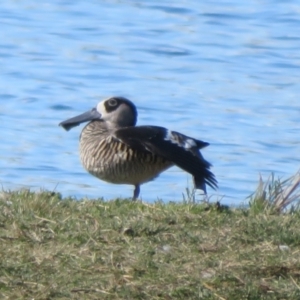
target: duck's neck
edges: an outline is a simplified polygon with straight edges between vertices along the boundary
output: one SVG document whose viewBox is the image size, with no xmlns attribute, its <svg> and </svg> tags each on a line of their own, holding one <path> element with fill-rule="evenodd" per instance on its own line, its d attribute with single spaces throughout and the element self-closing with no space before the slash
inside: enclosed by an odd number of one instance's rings
<svg viewBox="0 0 300 300">
<path fill-rule="evenodd" d="M 109 129 L 106 124 L 105 122 L 100 121 L 96 120 L 98 121 L 92 121 L 87 124 L 83 129 L 80 136 L 80 139 L 84 139 L 97 136 L 101 136 L 106 135 L 109 133 Z"/>
</svg>

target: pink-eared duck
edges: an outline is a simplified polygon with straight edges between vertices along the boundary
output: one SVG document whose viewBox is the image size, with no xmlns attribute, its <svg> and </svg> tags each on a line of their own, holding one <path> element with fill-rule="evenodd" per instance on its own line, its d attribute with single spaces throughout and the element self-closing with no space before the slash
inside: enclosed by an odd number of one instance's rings
<svg viewBox="0 0 300 300">
<path fill-rule="evenodd" d="M 135 105 L 129 100 L 123 97 L 111 97 L 99 103 L 96 107 L 89 111 L 60 123 L 59 125 L 68 130 L 84 122 L 89 122 L 83 129 L 80 136 L 80 156 L 82 164 L 87 171 L 98 178 L 107 182 L 118 184 L 129 184 L 134 186 L 133 200 L 138 198 L 140 190 L 140 185 L 152 180 L 168 168 L 175 165 L 192 175 L 193 177 L 195 188 L 200 189 L 206 194 L 206 184 L 215 190 L 217 187 L 217 181 L 210 169 L 210 163 L 205 160 L 199 150 L 209 145 L 209 143 L 189 137 L 180 133 L 157 126 L 135 126 L 137 121 L 137 111 Z"/>
</svg>

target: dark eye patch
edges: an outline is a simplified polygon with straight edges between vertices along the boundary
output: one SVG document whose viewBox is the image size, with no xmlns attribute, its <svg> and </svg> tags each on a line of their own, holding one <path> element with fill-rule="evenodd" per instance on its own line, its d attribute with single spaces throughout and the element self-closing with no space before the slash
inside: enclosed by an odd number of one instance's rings
<svg viewBox="0 0 300 300">
<path fill-rule="evenodd" d="M 120 101 L 117 101 L 119 100 L 115 98 L 111 98 L 109 99 L 104 103 L 106 111 L 109 112 L 116 110 L 116 108 L 120 105 Z"/>
<path fill-rule="evenodd" d="M 118 102 L 115 98 L 112 98 L 108 100 L 109 107 L 110 106 L 112 107 L 117 106 Z"/>
</svg>

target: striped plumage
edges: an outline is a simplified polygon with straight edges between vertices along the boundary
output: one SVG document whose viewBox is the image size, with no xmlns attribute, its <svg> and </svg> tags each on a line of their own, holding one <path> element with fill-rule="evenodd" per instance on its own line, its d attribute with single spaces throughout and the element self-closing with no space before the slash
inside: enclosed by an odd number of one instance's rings
<svg viewBox="0 0 300 300">
<path fill-rule="evenodd" d="M 210 165 L 202 156 L 199 150 L 209 144 L 189 137 L 176 132 L 160 127 L 154 126 L 135 126 L 137 118 L 136 108 L 132 102 L 125 98 L 121 97 L 112 97 L 101 102 L 92 110 L 83 114 L 60 123 L 67 130 L 84 122 L 91 121 L 83 128 L 80 138 L 80 156 L 82 164 L 88 172 L 102 180 L 112 183 L 119 184 L 130 184 L 135 186 L 133 200 L 138 197 L 140 189 L 140 185 L 153 179 L 163 171 L 172 166 L 176 165 L 193 175 L 194 179 L 195 187 L 201 189 L 206 192 L 205 184 L 209 185 L 213 188 L 217 188 L 217 182 L 213 174 L 209 171 Z"/>
<path fill-rule="evenodd" d="M 90 122 L 82 131 L 80 139 L 80 156 L 82 164 L 88 172 L 102 180 L 118 184 L 131 184 L 135 185 L 146 182 L 154 178 L 159 173 L 171 166 L 172 163 L 160 156 L 155 155 L 150 152 L 142 151 L 135 151 L 125 144 L 116 139 L 112 134 L 112 132 L 105 127 L 105 123 L 101 122 Z"/>
</svg>

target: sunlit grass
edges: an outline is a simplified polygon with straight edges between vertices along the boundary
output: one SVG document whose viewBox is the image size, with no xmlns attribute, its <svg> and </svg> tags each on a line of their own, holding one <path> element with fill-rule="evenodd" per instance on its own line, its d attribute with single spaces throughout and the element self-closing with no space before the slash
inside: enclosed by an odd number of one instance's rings
<svg viewBox="0 0 300 300">
<path fill-rule="evenodd" d="M 278 181 L 273 175 L 266 183 L 260 182 L 257 192 L 252 195 L 249 208 L 227 208 L 218 203 L 197 203 L 190 192 L 183 203 L 167 203 L 159 202 L 152 204 L 132 201 L 128 199 L 118 199 L 106 202 L 101 199 L 76 201 L 70 198 L 63 199 L 59 193 L 45 192 L 34 193 L 27 190 L 13 191 L 2 191 L 0 197 L 0 299 L 231 299 L 300 299 L 300 214 L 297 207 L 298 193 L 296 178 L 282 181 Z"/>
</svg>

